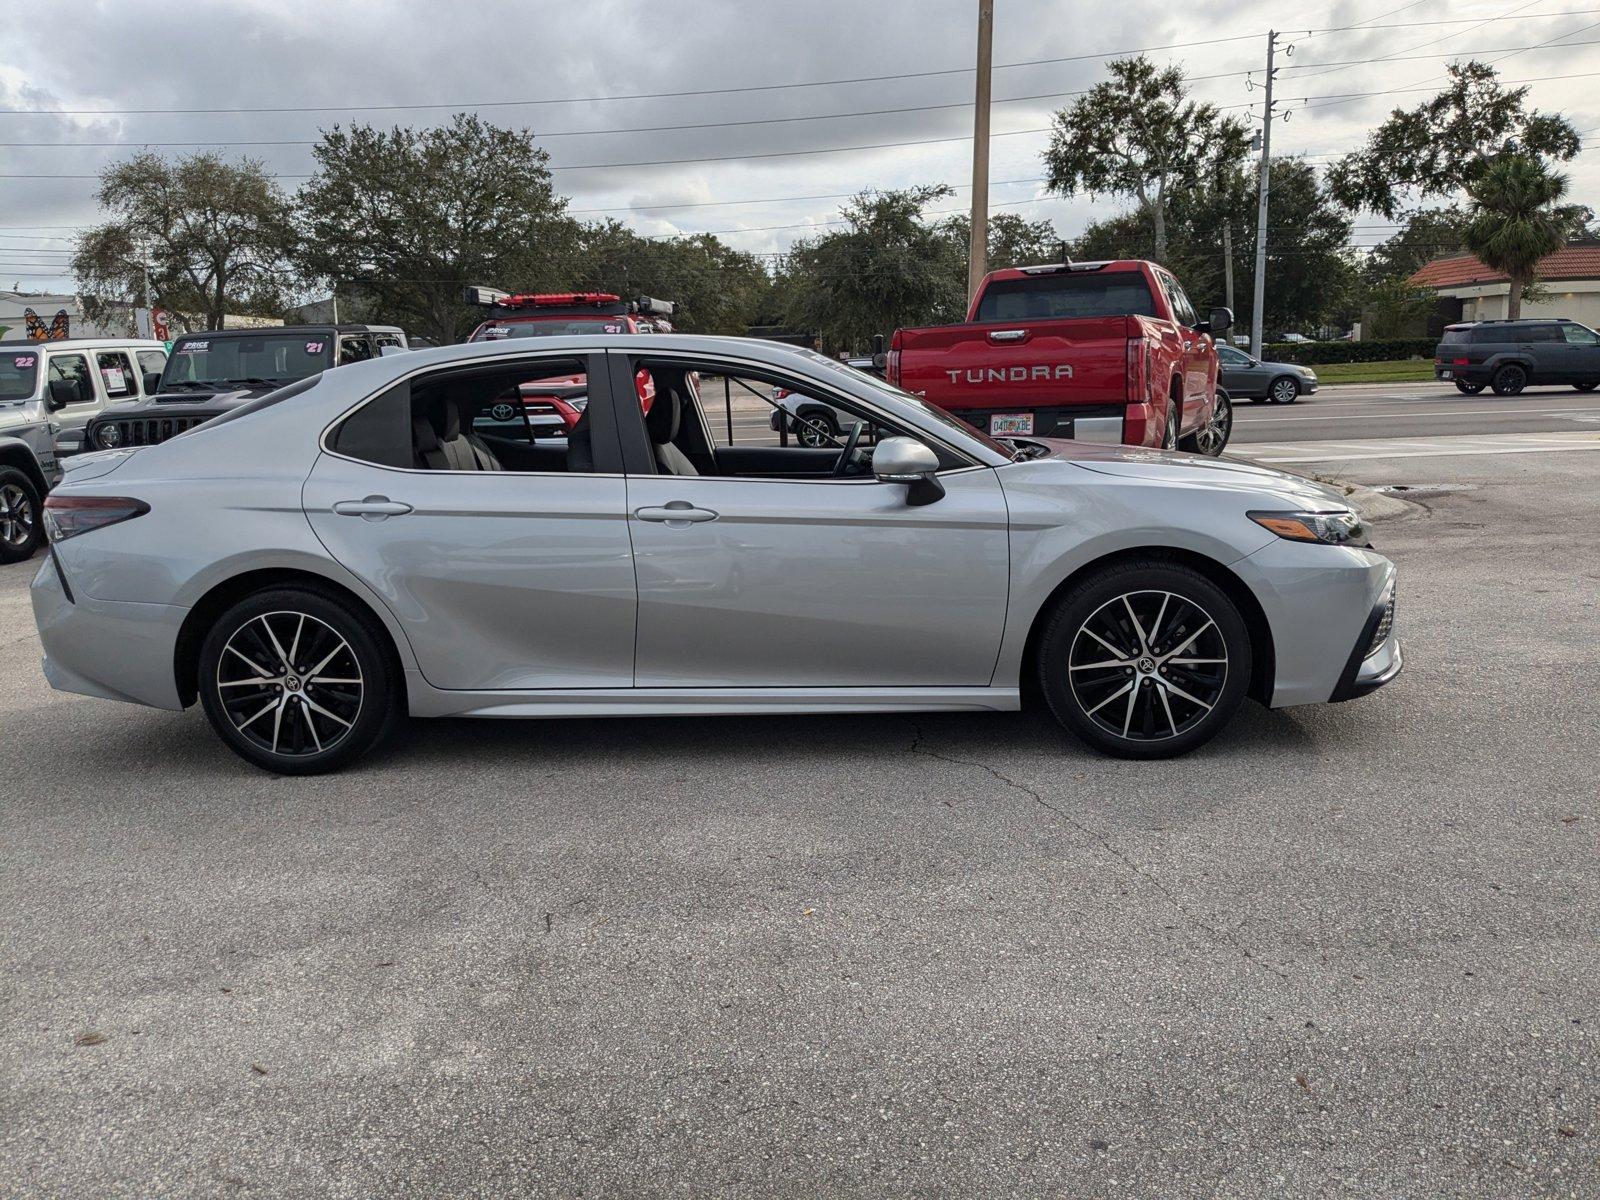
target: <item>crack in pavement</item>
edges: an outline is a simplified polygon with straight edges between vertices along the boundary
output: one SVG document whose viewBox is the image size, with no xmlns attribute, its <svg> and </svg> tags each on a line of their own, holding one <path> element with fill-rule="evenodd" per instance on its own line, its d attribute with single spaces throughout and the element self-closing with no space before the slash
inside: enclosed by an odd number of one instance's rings
<svg viewBox="0 0 1600 1200">
<path fill-rule="evenodd" d="M 1087 825 L 1034 790 L 979 760 L 960 758 L 926 748 L 921 726 L 912 721 L 914 737 L 908 751 L 948 763 L 979 769 L 1012 790 L 1027 797 L 1099 846 L 1109 857 L 1152 885 L 1173 908 L 1216 940 L 1233 947 L 1249 962 L 1281 978 L 1290 978 L 1286 972 L 1257 957 L 1243 941 L 1189 908 L 1164 881 L 1144 868 L 1113 843 L 1109 837 Z"/>
</svg>

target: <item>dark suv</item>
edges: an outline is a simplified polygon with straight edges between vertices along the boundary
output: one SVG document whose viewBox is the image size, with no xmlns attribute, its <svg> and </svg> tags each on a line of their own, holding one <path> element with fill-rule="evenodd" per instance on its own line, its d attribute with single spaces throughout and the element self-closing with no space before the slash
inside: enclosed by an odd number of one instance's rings
<svg viewBox="0 0 1600 1200">
<path fill-rule="evenodd" d="M 1460 392 L 1476 395 L 1488 385 L 1497 395 L 1512 396 L 1531 384 L 1569 384 L 1584 392 L 1600 387 L 1600 333 L 1565 318 L 1494 320 L 1447 326 L 1436 351 L 1435 370 L 1439 380 L 1453 381 Z"/>
</svg>

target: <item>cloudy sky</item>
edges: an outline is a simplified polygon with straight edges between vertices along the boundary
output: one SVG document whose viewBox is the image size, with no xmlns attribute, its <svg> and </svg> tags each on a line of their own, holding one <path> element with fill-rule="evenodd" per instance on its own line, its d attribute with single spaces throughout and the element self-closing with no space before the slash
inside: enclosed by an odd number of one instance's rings
<svg viewBox="0 0 1600 1200">
<path fill-rule="evenodd" d="M 178 155 L 198 146 L 261 158 L 293 190 L 311 166 L 309 143 L 334 123 L 431 124 L 464 107 L 538 134 L 575 213 L 613 215 L 652 235 L 713 230 L 738 248 L 771 253 L 836 215 L 841 196 L 862 189 L 941 181 L 961 186 L 949 208 L 968 200 L 975 0 L 619 0 L 464 4 L 450 0 L 183 0 L 71 0 L 28 10 L 58 20 L 5 21 L 0 60 L 0 288 L 60 289 L 73 230 L 96 219 L 93 176 L 104 164 L 143 145 Z M 1266 31 L 1277 27 L 1294 47 L 1277 82 L 1288 119 L 1274 127 L 1274 149 L 1320 162 L 1351 148 L 1396 104 L 1415 104 L 1437 89 L 1452 55 L 1503 58 L 1502 78 L 1532 81 L 1532 102 L 1600 135 L 1600 10 L 1580 0 L 1341 0 L 1326 6 L 1300 3 L 996 0 L 992 204 L 1049 221 L 1069 237 L 1112 204 L 1044 197 L 1039 157 L 1050 112 L 1102 78 L 1108 55 L 1143 48 L 1186 69 L 1196 94 L 1242 113 L 1259 104 Z M 1587 152 L 1569 166 L 1575 198 L 1600 208 L 1600 153 Z M 1355 237 L 1370 244 L 1387 231 L 1365 216 Z"/>
</svg>

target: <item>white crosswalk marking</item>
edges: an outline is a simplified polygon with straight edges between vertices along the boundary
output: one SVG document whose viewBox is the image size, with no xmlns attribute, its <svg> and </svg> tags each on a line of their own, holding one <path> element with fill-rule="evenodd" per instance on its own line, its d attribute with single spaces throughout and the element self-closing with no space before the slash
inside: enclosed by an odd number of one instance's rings
<svg viewBox="0 0 1600 1200">
<path fill-rule="evenodd" d="M 1230 455 L 1266 464 L 1284 464 L 1379 459 L 1541 453 L 1600 450 L 1600 435 L 1587 433 L 1489 435 L 1454 438 L 1401 438 L 1355 442 L 1235 443 L 1229 450 Z"/>
</svg>

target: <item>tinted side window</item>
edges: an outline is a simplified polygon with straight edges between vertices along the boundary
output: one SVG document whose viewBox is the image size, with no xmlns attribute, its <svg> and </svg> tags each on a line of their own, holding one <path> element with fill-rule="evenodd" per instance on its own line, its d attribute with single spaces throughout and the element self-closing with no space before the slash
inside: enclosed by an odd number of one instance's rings
<svg viewBox="0 0 1600 1200">
<path fill-rule="evenodd" d="M 343 455 L 379 465 L 408 469 L 414 465 L 410 388 L 409 383 L 400 383 L 389 389 L 350 415 L 337 429 L 332 440 L 332 449 Z"/>
<path fill-rule="evenodd" d="M 1441 344 L 1465 344 L 1469 342 L 1469 337 L 1473 331 L 1467 328 L 1446 328 L 1441 338 Z"/>
<path fill-rule="evenodd" d="M 74 382 L 78 389 L 77 402 L 88 402 L 93 400 L 95 396 L 86 356 L 80 354 L 62 355 L 51 355 L 48 372 L 48 379 L 52 382 L 63 380 Z"/>
<path fill-rule="evenodd" d="M 1586 327 L 1575 325 L 1565 325 L 1560 327 L 1568 344 L 1592 346 L 1600 345 L 1600 335 Z"/>
<path fill-rule="evenodd" d="M 153 350 L 142 350 L 137 352 L 139 368 L 142 373 L 153 373 L 160 374 L 165 368 L 167 357 L 163 351 Z"/>
<path fill-rule="evenodd" d="M 1525 327 L 1521 330 L 1515 340 L 1528 343 L 1556 343 L 1564 340 L 1559 327 L 1554 325 L 1535 325 Z"/>
<path fill-rule="evenodd" d="M 1471 343 L 1475 345 L 1484 345 L 1503 344 L 1510 340 L 1507 330 L 1503 327 L 1485 326 L 1474 328 L 1471 332 Z"/>
<path fill-rule="evenodd" d="M 137 393 L 137 383 L 130 360 L 125 352 L 99 352 L 96 357 L 97 365 L 106 392 L 109 398 L 114 400 L 132 397 Z"/>
</svg>

